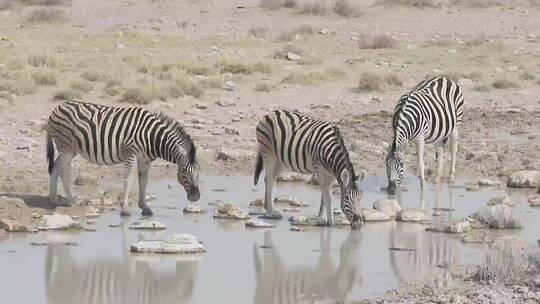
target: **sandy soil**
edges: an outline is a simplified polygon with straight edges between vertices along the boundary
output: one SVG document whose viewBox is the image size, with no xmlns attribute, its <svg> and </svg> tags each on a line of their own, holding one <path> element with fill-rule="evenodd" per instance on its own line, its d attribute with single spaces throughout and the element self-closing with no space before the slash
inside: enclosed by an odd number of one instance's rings
<svg viewBox="0 0 540 304">
<path fill-rule="evenodd" d="M 251 175 L 253 170 L 255 148 L 255 127 L 260 117 L 270 110 L 280 108 L 294 109 L 335 122 L 342 129 L 356 167 L 365 169 L 371 174 L 384 174 L 384 151 L 382 141 L 391 142 L 391 117 L 394 104 L 412 86 L 429 75 L 446 74 L 458 79 L 464 92 L 466 107 L 460 134 L 458 174 L 472 178 L 487 177 L 503 180 L 515 170 L 540 169 L 540 82 L 540 7 L 528 1 L 497 1 L 504 4 L 479 7 L 452 5 L 445 2 L 434 8 L 374 5 L 372 1 L 356 1 L 361 15 L 355 18 L 340 17 L 329 10 L 323 15 L 300 14 L 298 8 L 260 9 L 258 1 L 76 1 L 58 7 L 68 19 L 61 22 L 29 22 L 29 16 L 41 7 L 16 4 L 0 13 L 0 193 L 46 195 L 48 187 L 44 124 L 50 111 L 62 101 L 52 99 L 59 89 L 72 89 L 82 100 L 115 106 L 130 106 L 120 101 L 124 92 L 135 85 L 164 93 L 176 76 L 176 66 L 190 65 L 210 69 L 205 75 L 181 74 L 191 82 L 202 86 L 203 95 L 196 98 L 185 93 L 156 100 L 142 106 L 158 111 L 164 111 L 182 122 L 199 147 L 198 155 L 205 175 Z M 95 176 L 101 186 L 117 180 L 122 171 L 121 166 L 99 167 L 78 158 L 73 163 L 74 177 L 84 172 Z M 364 91 L 358 90 L 358 77 L 363 72 L 394 75 L 402 82 L 401 86 L 383 86 L 380 90 Z M 235 60 L 251 65 L 261 62 L 272 68 L 265 72 L 224 72 L 219 63 L 223 60 Z M 176 176 L 174 166 L 158 160 L 151 171 L 152 178 Z M 274 54 L 291 44 L 306 62 L 287 61 Z M 375 37 L 386 37 L 395 45 L 372 49 L 358 46 Z M 73 190 L 81 197 L 96 196 L 94 186 L 80 186 Z M 407 170 L 415 171 L 414 148 L 407 156 Z M 225 81 L 233 81 L 237 87 L 231 91 L 220 88 Z M 512 83 L 497 89 L 493 83 L 501 78 Z M 218 85 L 203 87 L 201 82 L 217 78 Z M 428 147 L 426 159 L 433 165 L 434 151 Z M 53 75 L 54 81 L 40 80 L 40 74 Z M 307 81 L 291 81 L 291 76 L 307 76 Z M 261 84 L 267 85 L 269 92 L 254 89 Z M 75 88 L 74 82 L 87 85 L 88 89 Z M 216 101 L 228 101 L 231 106 L 221 107 Z M 84 72 L 96 72 L 99 77 L 85 76 Z M 0 210 L 5 216 L 10 208 Z"/>
</svg>

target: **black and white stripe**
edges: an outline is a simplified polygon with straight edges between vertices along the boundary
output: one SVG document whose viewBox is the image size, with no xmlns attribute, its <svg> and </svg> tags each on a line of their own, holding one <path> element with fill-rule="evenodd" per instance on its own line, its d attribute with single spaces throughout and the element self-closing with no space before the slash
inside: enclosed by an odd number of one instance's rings
<svg viewBox="0 0 540 304">
<path fill-rule="evenodd" d="M 47 156 L 49 160 L 49 171 L 51 178 L 49 197 L 55 203 L 57 199 L 57 186 L 58 176 L 62 178 L 67 198 L 67 204 L 71 203 L 73 198 L 70 188 L 70 164 L 72 159 L 79 154 L 90 162 L 101 165 L 125 164 L 124 199 L 121 204 L 123 214 L 129 213 L 126 208 L 130 184 L 133 178 L 133 168 L 136 161 L 139 175 L 139 205 L 144 215 L 151 215 L 152 211 L 145 202 L 145 193 L 150 163 L 155 159 L 160 158 L 178 165 L 178 180 L 188 194 L 188 200 L 193 201 L 199 200 L 198 177 L 199 168 L 196 158 L 196 151 L 193 142 L 183 129 L 178 122 L 161 113 L 153 113 L 139 107 L 118 108 L 73 101 L 59 104 L 49 115 L 47 145 Z M 59 153 L 58 159 L 54 160 L 54 143 Z"/>
<path fill-rule="evenodd" d="M 265 170 L 265 201 L 266 217 L 275 218 L 281 218 L 280 214 L 272 206 L 272 189 L 275 181 L 283 168 L 302 173 L 313 173 L 318 176 L 322 194 L 319 215 L 320 217 L 323 213 L 325 207 L 327 212 L 327 221 L 329 225 L 333 224 L 331 205 L 331 199 L 329 189 L 335 177 L 341 188 L 341 208 L 354 227 L 361 219 L 360 201 L 362 194 L 358 189 L 356 176 L 345 145 L 339 129 L 330 123 L 322 120 L 309 117 L 300 113 L 283 110 L 278 110 L 267 114 L 259 123 L 256 130 L 259 147 L 254 181 L 256 185 L 263 166 Z"/>
<path fill-rule="evenodd" d="M 464 100 L 463 95 L 457 83 L 445 77 L 435 77 L 421 82 L 409 93 L 402 96 L 395 108 L 392 124 L 394 132 L 393 144 L 389 149 L 388 156 L 386 160 L 386 167 L 389 184 L 388 191 L 393 194 L 401 182 L 403 174 L 404 152 L 408 143 L 412 141 L 417 145 L 419 173 L 422 189 L 425 183 L 423 158 L 424 150 L 424 144 L 434 144 L 437 148 L 437 156 L 438 162 L 437 179 L 440 179 L 443 163 L 442 146 L 450 139 L 452 162 L 450 173 L 450 180 L 453 181 L 455 170 L 455 163 L 457 150 L 458 128 L 462 118 Z"/>
</svg>

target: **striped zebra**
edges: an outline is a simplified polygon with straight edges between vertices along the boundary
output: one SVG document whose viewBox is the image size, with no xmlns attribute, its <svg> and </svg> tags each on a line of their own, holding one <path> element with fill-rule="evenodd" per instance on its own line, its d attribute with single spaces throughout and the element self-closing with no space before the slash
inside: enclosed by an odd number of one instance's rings
<svg viewBox="0 0 540 304">
<path fill-rule="evenodd" d="M 353 228 L 362 223 L 361 208 L 360 202 L 363 194 L 358 188 L 358 177 L 355 172 L 339 129 L 330 123 L 322 120 L 309 117 L 299 113 L 283 110 L 276 110 L 263 117 L 256 129 L 257 140 L 259 145 L 254 180 L 256 186 L 263 167 L 265 168 L 265 201 L 264 205 L 266 212 L 264 218 L 281 219 L 281 214 L 273 208 L 272 197 L 272 190 L 275 182 L 283 168 L 302 173 L 313 173 L 318 176 L 322 193 L 319 217 L 323 216 L 325 208 L 327 225 L 333 225 L 330 190 L 332 182 L 336 177 L 341 189 L 341 209 L 347 217 Z"/>
<path fill-rule="evenodd" d="M 183 129 L 178 122 L 161 113 L 153 113 L 139 107 L 117 108 L 76 101 L 59 104 L 49 115 L 47 141 L 47 156 L 49 163 L 50 184 L 49 195 L 51 201 L 58 206 L 57 191 L 58 178 L 61 177 L 64 186 L 66 197 L 65 205 L 70 205 L 73 201 L 73 196 L 71 191 L 70 166 L 72 159 L 78 154 L 90 162 L 101 165 L 124 164 L 124 195 L 121 204 L 121 215 L 129 215 L 128 204 L 128 197 L 133 179 L 133 169 L 136 161 L 138 170 L 139 192 L 138 205 L 145 217 L 154 214 L 145 201 L 148 172 L 152 161 L 160 158 L 178 165 L 177 179 L 186 191 L 189 201 L 197 201 L 200 196 L 198 185 L 199 167 L 196 158 L 196 150 L 193 142 Z M 54 160 L 54 143 L 59 153 L 58 159 Z"/>
<path fill-rule="evenodd" d="M 451 157 L 450 182 L 454 181 L 456 155 L 457 151 L 458 127 L 461 122 L 464 101 L 462 93 L 456 82 L 444 77 L 435 77 L 421 82 L 409 93 L 402 96 L 395 108 L 392 124 L 394 133 L 392 145 L 388 147 L 388 155 L 386 159 L 386 169 L 388 180 L 388 193 L 394 195 L 403 177 L 404 165 L 404 152 L 407 145 L 410 141 L 416 143 L 417 151 L 417 161 L 422 190 L 425 184 L 424 171 L 424 144 L 434 144 L 436 148 L 436 158 L 438 162 L 437 175 L 437 181 L 440 181 L 443 165 L 443 151 L 442 146 L 450 139 Z"/>
</svg>

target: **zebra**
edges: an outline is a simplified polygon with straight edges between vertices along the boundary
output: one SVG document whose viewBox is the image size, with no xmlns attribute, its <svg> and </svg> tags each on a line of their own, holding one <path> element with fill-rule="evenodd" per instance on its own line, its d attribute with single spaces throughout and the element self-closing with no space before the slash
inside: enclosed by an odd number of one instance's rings
<svg viewBox="0 0 540 304">
<path fill-rule="evenodd" d="M 335 126 L 328 122 L 310 117 L 297 112 L 285 110 L 275 110 L 263 117 L 257 126 L 256 133 L 258 144 L 258 149 L 254 180 L 256 186 L 263 167 L 265 168 L 265 198 L 264 207 L 266 211 L 262 218 L 281 219 L 281 214 L 273 208 L 272 197 L 272 190 L 276 180 L 283 168 L 302 173 L 313 173 L 318 176 L 322 193 L 319 214 L 321 218 L 326 208 L 326 221 L 327 225 L 333 225 L 331 198 L 329 190 L 335 177 L 341 187 L 341 208 L 351 224 L 351 228 L 356 228 L 358 223 L 362 224 L 361 205 L 362 193 L 358 188 L 358 177 L 355 172 L 339 129 Z"/>
<path fill-rule="evenodd" d="M 435 77 L 430 79 L 421 81 L 411 92 L 402 96 L 396 106 L 392 120 L 393 132 L 393 142 L 391 146 L 386 146 L 388 153 L 385 164 L 388 181 L 387 193 L 394 195 L 403 178 L 404 166 L 404 154 L 407 144 L 411 141 L 416 143 L 417 153 L 417 159 L 421 189 L 424 189 L 425 182 L 424 171 L 424 144 L 434 144 L 436 148 L 436 157 L 438 164 L 436 181 L 440 181 L 443 167 L 443 151 L 442 146 L 450 139 L 451 156 L 450 182 L 453 183 L 457 150 L 458 128 L 462 120 L 462 116 L 464 100 L 461 90 L 457 83 L 445 77 Z"/>
<path fill-rule="evenodd" d="M 48 169 L 50 176 L 49 198 L 54 205 L 60 205 L 57 196 L 58 177 L 61 177 L 66 196 L 65 205 L 70 205 L 74 200 L 71 190 L 70 165 L 73 158 L 78 154 L 92 163 L 103 165 L 124 164 L 124 194 L 121 203 L 121 216 L 128 216 L 130 212 L 127 206 L 130 189 L 133 179 L 133 169 L 136 161 L 138 172 L 139 192 L 138 205 L 144 217 L 154 214 L 145 201 L 148 174 L 151 162 L 159 157 L 178 166 L 177 176 L 179 183 L 186 189 L 188 201 L 197 201 L 200 197 L 198 184 L 199 170 L 194 143 L 178 122 L 162 113 L 153 113 L 140 107 L 111 107 L 77 101 L 70 101 L 58 105 L 51 113 L 48 120 L 47 147 Z M 60 155 L 54 160 L 54 149 L 55 144 Z"/>
</svg>

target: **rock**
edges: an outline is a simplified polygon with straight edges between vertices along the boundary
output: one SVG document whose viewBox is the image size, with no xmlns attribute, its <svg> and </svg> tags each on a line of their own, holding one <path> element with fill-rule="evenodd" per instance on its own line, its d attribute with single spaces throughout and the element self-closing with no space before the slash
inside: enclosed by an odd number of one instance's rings
<svg viewBox="0 0 540 304">
<path fill-rule="evenodd" d="M 274 203 L 287 203 L 291 205 L 291 206 L 302 207 L 306 207 L 310 204 L 292 196 L 286 195 L 279 195 L 281 196 L 276 196 L 274 199 Z"/>
<path fill-rule="evenodd" d="M 362 214 L 364 222 L 381 221 L 386 221 L 391 220 L 394 216 L 389 215 L 389 214 L 379 210 L 375 209 L 362 208 Z"/>
<path fill-rule="evenodd" d="M 23 199 L 14 197 L 0 196 L 0 204 L 5 205 L 13 206 L 18 208 L 22 208 L 26 207 L 26 204 Z"/>
<path fill-rule="evenodd" d="M 228 161 L 233 160 L 237 161 L 239 160 L 252 158 L 254 155 L 253 151 L 236 149 L 222 148 L 220 148 L 217 153 L 216 160 Z"/>
<path fill-rule="evenodd" d="M 289 230 L 292 231 L 302 231 L 304 230 L 299 227 L 295 226 L 291 226 Z"/>
<path fill-rule="evenodd" d="M 397 221 L 406 222 L 424 222 L 428 220 L 428 218 L 426 214 L 423 210 L 412 208 L 405 208 L 403 209 L 397 213 L 396 218 Z"/>
<path fill-rule="evenodd" d="M 426 231 L 442 232 L 449 233 L 464 233 L 469 231 L 472 229 L 469 221 L 460 221 L 460 222 L 448 223 L 438 223 L 426 228 Z"/>
<path fill-rule="evenodd" d="M 284 212 L 300 212 L 301 210 L 297 208 L 286 208 L 288 207 L 284 208 L 281 210 Z"/>
<path fill-rule="evenodd" d="M 289 221 L 294 225 L 303 226 L 325 226 L 327 221 L 320 217 L 316 216 L 295 215 L 290 218 L 289 217 Z"/>
<path fill-rule="evenodd" d="M 292 61 L 297 61 L 301 59 L 301 56 L 298 55 L 294 53 L 290 52 L 289 51 L 286 55 L 286 59 Z"/>
<path fill-rule="evenodd" d="M 90 219 L 85 222 L 88 224 L 95 224 L 97 222 L 96 219 Z"/>
<path fill-rule="evenodd" d="M 479 180 L 478 183 L 481 186 L 497 186 L 501 184 L 501 182 L 500 181 L 496 181 L 484 178 Z"/>
<path fill-rule="evenodd" d="M 528 201 L 531 207 L 540 207 L 540 196 L 532 196 L 528 198 Z"/>
<path fill-rule="evenodd" d="M 135 243 L 130 246 L 130 252 L 147 253 L 166 253 L 170 254 L 172 253 L 181 254 L 200 253 L 205 252 L 203 244 L 194 236 L 190 234 L 173 234 L 168 237 L 164 240 L 144 241 L 140 241 Z"/>
<path fill-rule="evenodd" d="M 256 199 L 250 202 L 249 206 L 252 207 L 263 207 L 264 205 L 264 198 L 260 198 Z"/>
<path fill-rule="evenodd" d="M 499 205 L 485 206 L 471 216 L 472 219 L 477 221 L 482 224 L 490 228 L 499 229 L 521 229 L 522 225 L 521 220 L 517 219 L 512 212 L 512 208 L 507 205 L 503 204 L 497 204 Z M 471 225 L 475 225 L 472 222 Z"/>
<path fill-rule="evenodd" d="M 478 184 L 466 184 L 465 187 L 466 190 L 469 191 L 478 191 L 480 187 L 479 186 Z"/>
<path fill-rule="evenodd" d="M 97 178 L 88 174 L 82 174 L 78 176 L 77 176 L 74 182 L 75 185 L 84 186 L 96 186 L 98 185 Z"/>
<path fill-rule="evenodd" d="M 249 219 L 249 215 L 244 211 L 232 203 L 221 203 L 215 206 L 217 207 L 214 210 L 214 218 L 235 219 L 240 220 Z"/>
<path fill-rule="evenodd" d="M 0 229 L 4 229 L 5 231 L 12 232 L 25 232 L 26 230 L 26 228 L 21 224 L 18 221 L 10 219 L 4 219 L 0 220 Z"/>
<path fill-rule="evenodd" d="M 494 206 L 502 204 L 510 206 L 513 206 L 514 204 L 510 198 L 507 194 L 502 194 L 498 196 L 491 198 L 487 203 L 488 206 Z"/>
<path fill-rule="evenodd" d="M 61 214 L 54 213 L 51 215 L 43 215 L 42 220 L 38 228 L 40 230 L 61 230 L 73 228 L 77 228 L 77 225 L 70 216 Z"/>
<path fill-rule="evenodd" d="M 207 104 L 205 103 L 196 103 L 195 106 L 196 109 L 202 110 L 206 110 L 207 108 Z"/>
<path fill-rule="evenodd" d="M 129 229 L 146 230 L 161 230 L 166 229 L 166 225 L 162 223 L 157 221 L 147 220 L 143 220 L 145 221 L 137 221 L 131 224 L 129 228 Z"/>
<path fill-rule="evenodd" d="M 326 35 L 330 33 L 330 30 L 326 28 L 323 28 L 319 30 L 319 34 Z"/>
<path fill-rule="evenodd" d="M 228 127 L 226 127 L 224 128 L 225 134 L 238 135 L 239 135 L 239 131 L 235 129 Z"/>
<path fill-rule="evenodd" d="M 207 209 L 202 207 L 198 205 L 193 203 L 190 203 L 186 205 L 183 210 L 183 213 L 206 213 L 207 211 Z"/>
<path fill-rule="evenodd" d="M 341 209 L 337 208 L 336 207 L 333 211 L 333 217 L 334 225 L 350 225 L 350 221 L 346 218 L 345 214 L 343 213 Z"/>
<path fill-rule="evenodd" d="M 119 50 L 127 49 L 126 48 L 126 46 L 122 44 L 117 42 L 116 44 L 115 42 L 115 48 Z"/>
<path fill-rule="evenodd" d="M 392 217 L 396 217 L 396 216 L 402 209 L 402 208 L 398 201 L 393 199 L 379 199 L 374 203 L 373 208 L 374 209 L 382 212 Z"/>
<path fill-rule="evenodd" d="M 234 91 L 236 89 L 237 85 L 232 81 L 229 80 L 225 82 L 222 88 L 227 91 Z"/>
<path fill-rule="evenodd" d="M 247 227 L 256 228 L 273 228 L 276 226 L 273 224 L 267 223 L 263 221 L 255 220 L 250 220 L 245 222 L 245 226 Z"/>
<path fill-rule="evenodd" d="M 215 104 L 221 107 L 227 107 L 234 106 L 235 104 L 234 100 L 229 98 L 221 98 L 215 102 Z"/>
<path fill-rule="evenodd" d="M 306 175 L 297 173 L 295 172 L 285 172 L 287 173 L 282 173 L 277 179 L 278 182 L 309 182 L 311 178 Z"/>
<path fill-rule="evenodd" d="M 534 170 L 522 170 L 524 171 L 519 171 L 512 174 L 508 177 L 507 182 L 507 186 L 509 187 L 530 188 L 534 188 L 540 186 L 540 171 Z"/>
</svg>

